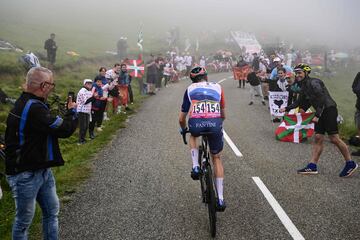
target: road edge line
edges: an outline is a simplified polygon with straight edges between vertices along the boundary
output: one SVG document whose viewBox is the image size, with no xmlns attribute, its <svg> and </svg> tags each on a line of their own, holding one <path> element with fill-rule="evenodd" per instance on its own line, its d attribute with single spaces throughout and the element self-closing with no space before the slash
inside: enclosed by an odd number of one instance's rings
<svg viewBox="0 0 360 240">
<path fill-rule="evenodd" d="M 261 191 L 272 208 L 285 227 L 294 240 L 305 240 L 305 239 L 296 227 L 283 209 L 277 201 L 273 196 L 266 186 L 259 177 L 252 177 L 253 180 Z"/>
</svg>

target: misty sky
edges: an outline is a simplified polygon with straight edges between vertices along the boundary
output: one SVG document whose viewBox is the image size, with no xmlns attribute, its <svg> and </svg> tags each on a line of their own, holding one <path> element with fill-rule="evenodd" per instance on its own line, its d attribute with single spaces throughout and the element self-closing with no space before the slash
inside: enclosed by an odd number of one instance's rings
<svg viewBox="0 0 360 240">
<path fill-rule="evenodd" d="M 0 0 L 0 20 L 9 24 L 13 22 L 24 22 L 30 25 L 44 24 L 53 28 L 55 33 L 57 28 L 70 28 L 85 31 L 106 33 L 117 38 L 123 35 L 135 38 L 140 22 L 144 22 L 144 37 L 164 35 L 166 30 L 175 25 L 179 26 L 183 35 L 194 36 L 200 30 L 227 31 L 233 29 L 255 32 L 257 36 L 279 36 L 290 41 L 297 39 L 301 41 L 307 40 L 316 43 L 323 43 L 350 46 L 359 46 L 360 32 L 360 20 L 356 13 L 360 8 L 360 1 L 354 0 L 259 0 L 255 1 L 227 0 L 99 0 Z"/>
</svg>

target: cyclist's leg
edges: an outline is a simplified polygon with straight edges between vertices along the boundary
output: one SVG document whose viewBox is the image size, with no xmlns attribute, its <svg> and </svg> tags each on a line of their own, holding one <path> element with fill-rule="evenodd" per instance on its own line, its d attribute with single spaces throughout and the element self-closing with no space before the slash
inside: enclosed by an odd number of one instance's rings
<svg viewBox="0 0 360 240">
<path fill-rule="evenodd" d="M 223 188 L 224 170 L 220 155 L 221 152 L 223 148 L 224 143 L 223 142 L 223 136 L 222 127 L 221 127 L 208 138 L 209 140 L 209 145 L 213 163 L 214 169 L 215 178 L 215 182 L 219 199 L 222 200 L 224 199 L 223 194 Z"/>
<path fill-rule="evenodd" d="M 191 176 L 193 180 L 197 180 L 199 179 L 200 169 L 199 163 L 198 161 L 199 153 L 197 141 L 197 137 L 198 137 L 202 129 L 203 128 L 199 127 L 200 125 L 196 124 L 200 121 L 197 119 L 189 119 L 188 124 L 191 135 L 189 141 L 190 148 L 192 161 L 192 167 Z"/>
<path fill-rule="evenodd" d="M 199 164 L 198 159 L 199 153 L 197 141 L 197 137 L 191 135 L 189 139 L 189 143 L 190 147 L 192 162 L 193 163 L 192 166 L 193 168 L 198 167 L 199 167 Z"/>
<path fill-rule="evenodd" d="M 212 154 L 212 159 L 214 168 L 215 178 L 215 183 L 219 199 L 222 200 L 224 199 L 223 194 L 223 186 L 224 174 L 224 170 L 222 162 L 220 157 L 220 153 L 216 154 Z"/>
</svg>

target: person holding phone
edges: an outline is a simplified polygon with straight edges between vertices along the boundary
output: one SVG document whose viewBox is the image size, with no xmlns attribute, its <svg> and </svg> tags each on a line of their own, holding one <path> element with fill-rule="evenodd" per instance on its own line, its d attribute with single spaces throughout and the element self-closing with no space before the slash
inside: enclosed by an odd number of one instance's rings
<svg viewBox="0 0 360 240">
<path fill-rule="evenodd" d="M 55 87 L 53 74 L 49 69 L 42 67 L 34 67 L 29 70 L 26 76 L 25 90 L 16 101 L 14 107 L 10 112 L 7 119 L 7 126 L 5 136 L 5 149 L 6 157 L 5 161 L 6 177 L 12 192 L 15 203 L 15 218 L 12 229 L 12 239 L 27 239 L 29 229 L 35 213 L 36 201 L 42 210 L 43 239 L 58 239 L 58 226 L 59 200 L 56 191 L 56 186 L 55 179 L 50 167 L 61 166 L 65 164 L 61 154 L 58 139 L 70 137 L 77 128 L 78 120 L 76 112 L 76 105 L 70 97 L 67 108 L 67 112 L 64 117 L 56 116 L 52 116 L 50 110 L 49 105 L 46 104 L 46 100 Z"/>
</svg>

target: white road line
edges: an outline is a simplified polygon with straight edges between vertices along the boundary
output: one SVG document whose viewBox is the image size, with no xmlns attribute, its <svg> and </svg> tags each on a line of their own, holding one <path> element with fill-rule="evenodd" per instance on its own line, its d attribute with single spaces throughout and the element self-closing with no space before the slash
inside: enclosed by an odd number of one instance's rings
<svg viewBox="0 0 360 240">
<path fill-rule="evenodd" d="M 229 79 L 233 79 L 235 77 L 232 75 L 227 77 Z"/>
<path fill-rule="evenodd" d="M 236 156 L 240 157 L 244 156 L 242 154 L 230 138 L 225 131 L 224 129 L 223 131 L 225 140 L 226 140 L 228 144 L 234 152 Z"/>
<path fill-rule="evenodd" d="M 217 82 L 219 84 L 224 81 L 228 79 L 225 78 L 223 79 L 221 79 L 221 80 Z"/>
<path fill-rule="evenodd" d="M 252 177 L 252 178 L 262 192 L 265 197 L 283 224 L 294 240 L 303 240 L 305 239 L 302 235 L 298 230 L 291 220 L 287 215 L 280 205 L 259 177 Z"/>
</svg>

